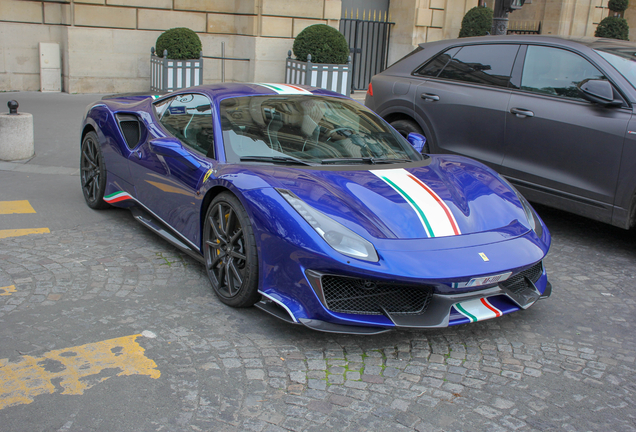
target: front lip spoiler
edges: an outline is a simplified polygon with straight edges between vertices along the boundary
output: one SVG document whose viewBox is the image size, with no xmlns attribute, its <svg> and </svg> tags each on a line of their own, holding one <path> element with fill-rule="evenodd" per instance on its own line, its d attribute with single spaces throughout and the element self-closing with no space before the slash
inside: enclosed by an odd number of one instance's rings
<svg viewBox="0 0 636 432">
<path fill-rule="evenodd" d="M 299 319 L 300 323 L 313 330 L 330 333 L 348 334 L 367 335 L 376 335 L 390 331 L 394 328 L 375 327 L 371 326 L 367 327 L 351 325 L 343 325 L 319 320 L 302 318 Z"/>
<path fill-rule="evenodd" d="M 352 325 L 339 324 L 313 319 L 299 319 L 300 323 L 314 330 L 325 332 L 365 335 L 374 335 L 401 328 L 444 328 L 449 326 L 451 308 L 455 303 L 501 295 L 505 295 L 521 309 L 527 309 L 541 298 L 547 298 L 551 293 L 551 284 L 546 281 L 546 288 L 542 295 L 531 280 L 527 279 L 527 288 L 516 293 L 501 286 L 497 286 L 474 292 L 448 295 L 434 294 L 425 313 L 414 315 L 390 313 L 383 309 L 383 314 L 394 323 L 392 327 L 372 326 L 367 327 Z"/>
</svg>

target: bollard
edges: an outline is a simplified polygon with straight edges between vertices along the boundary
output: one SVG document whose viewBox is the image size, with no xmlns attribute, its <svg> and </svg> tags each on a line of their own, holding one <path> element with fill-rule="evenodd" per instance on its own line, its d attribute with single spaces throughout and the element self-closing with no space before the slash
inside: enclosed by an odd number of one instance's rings
<svg viewBox="0 0 636 432">
<path fill-rule="evenodd" d="M 34 155 L 34 149 L 33 116 L 28 113 L 18 113 L 18 109 L 19 105 L 17 101 L 12 100 L 7 103 L 9 109 L 9 113 L 0 113 L 0 160 L 7 161 L 13 161 L 22 160 L 30 158 Z"/>
</svg>

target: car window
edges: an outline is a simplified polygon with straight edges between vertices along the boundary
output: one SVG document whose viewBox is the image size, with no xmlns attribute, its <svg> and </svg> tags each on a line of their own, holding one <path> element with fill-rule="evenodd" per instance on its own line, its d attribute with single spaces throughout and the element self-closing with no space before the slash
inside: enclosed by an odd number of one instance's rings
<svg viewBox="0 0 636 432">
<path fill-rule="evenodd" d="M 211 105 L 209 100 L 206 96 L 198 94 L 177 95 L 170 103 L 168 108 L 163 111 L 160 121 L 165 128 L 174 136 L 182 141 L 183 144 L 204 155 L 208 155 L 209 150 L 213 147 L 213 126 L 211 112 Z"/>
<path fill-rule="evenodd" d="M 225 152 L 228 162 L 237 162 L 246 157 L 290 157 L 306 163 L 318 163 L 335 159 L 368 158 L 383 160 L 395 159 L 420 160 L 422 156 L 415 152 L 411 145 L 374 113 L 357 103 L 346 99 L 308 95 L 276 95 L 227 98 L 220 102 L 219 111 Z"/>
<path fill-rule="evenodd" d="M 463 47 L 453 58 L 439 75 L 439 78 L 444 78 L 480 84 L 493 85 L 503 87 L 508 87 L 510 80 L 512 68 L 519 45 L 475 45 Z"/>
<path fill-rule="evenodd" d="M 600 50 L 595 51 L 606 60 L 636 89 L 636 50 L 632 48 L 619 47 L 621 48 L 608 48 Z"/>
<path fill-rule="evenodd" d="M 153 105 L 156 115 L 158 119 L 161 119 L 167 108 L 170 104 L 174 98 L 174 97 L 170 98 L 164 99 L 153 103 Z"/>
<path fill-rule="evenodd" d="M 585 100 L 578 91 L 577 86 L 580 82 L 586 79 L 605 79 L 604 75 L 586 59 L 577 54 L 563 49 L 540 46 L 528 46 L 527 52 L 524 64 L 521 82 L 521 89 L 537 93 L 576 99 Z"/>
<path fill-rule="evenodd" d="M 448 50 L 438 55 L 421 67 L 414 72 L 414 74 L 420 76 L 437 77 L 439 74 L 449 62 L 455 54 L 459 51 L 460 47 L 456 47 Z"/>
</svg>

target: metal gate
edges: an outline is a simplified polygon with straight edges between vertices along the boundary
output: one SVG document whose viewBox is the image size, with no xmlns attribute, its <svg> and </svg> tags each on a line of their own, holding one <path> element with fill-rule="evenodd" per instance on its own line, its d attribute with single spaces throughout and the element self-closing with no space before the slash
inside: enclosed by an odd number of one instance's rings
<svg viewBox="0 0 636 432">
<path fill-rule="evenodd" d="M 363 19 L 341 18 L 340 23 L 340 32 L 344 35 L 348 42 L 352 58 L 352 90 L 366 90 L 373 75 L 383 71 L 387 66 L 391 27 L 395 24 L 387 21 L 386 11 L 382 20 L 382 13 L 377 21 L 375 14 L 372 21 L 370 11 L 369 17 L 363 16 Z"/>
</svg>

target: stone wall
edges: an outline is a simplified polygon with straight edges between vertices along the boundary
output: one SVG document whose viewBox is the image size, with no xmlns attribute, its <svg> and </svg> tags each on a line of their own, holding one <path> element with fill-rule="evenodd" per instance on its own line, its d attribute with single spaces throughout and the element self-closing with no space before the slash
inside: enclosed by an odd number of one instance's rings
<svg viewBox="0 0 636 432">
<path fill-rule="evenodd" d="M 63 90 L 71 93 L 148 91 L 149 87 L 149 51 L 162 31 L 176 27 L 189 27 L 198 33 L 202 41 L 204 56 L 220 57 L 222 42 L 225 46 L 225 56 L 249 60 L 225 60 L 225 81 L 252 82 L 284 82 L 285 59 L 295 36 L 308 25 L 324 23 L 338 28 L 342 5 L 340 0 L 0 0 L 0 90 L 39 90 L 38 42 L 58 42 L 62 55 Z M 398 0 L 390 2 L 389 20 L 395 23 L 392 29 L 389 54 L 389 65 L 404 56 L 420 43 L 458 37 L 465 12 L 478 4 L 478 0 Z M 528 0 L 522 9 L 510 14 L 511 23 L 542 24 L 542 34 L 577 36 L 593 36 L 597 23 L 608 15 L 607 0 Z M 205 58 L 203 83 L 221 82 L 221 59 Z M 632 27 L 630 40 L 636 40 L 636 1 L 632 3 L 624 15 Z M 494 0 L 485 0 L 492 9 Z"/>
<path fill-rule="evenodd" d="M 221 43 L 225 42 L 225 56 L 246 59 L 250 61 L 225 60 L 225 81 L 284 81 L 285 59 L 296 35 L 308 25 L 323 23 L 338 27 L 341 5 L 340 0 L 115 0 L 0 0 L 0 90 L 39 90 L 38 42 L 55 42 L 60 44 L 62 56 L 63 90 L 71 93 L 147 91 L 149 87 L 149 65 L 150 49 L 162 31 L 176 27 L 188 27 L 198 33 L 202 41 L 204 56 L 221 57 Z M 221 82 L 221 59 L 204 59 L 204 83 Z"/>
<path fill-rule="evenodd" d="M 459 34 L 463 17 L 467 11 L 478 4 L 478 0 L 401 0 L 390 3 L 390 16 L 395 25 L 392 31 L 389 59 L 389 64 L 393 63 L 411 51 L 420 43 L 436 41 L 441 39 L 456 38 Z"/>
</svg>

